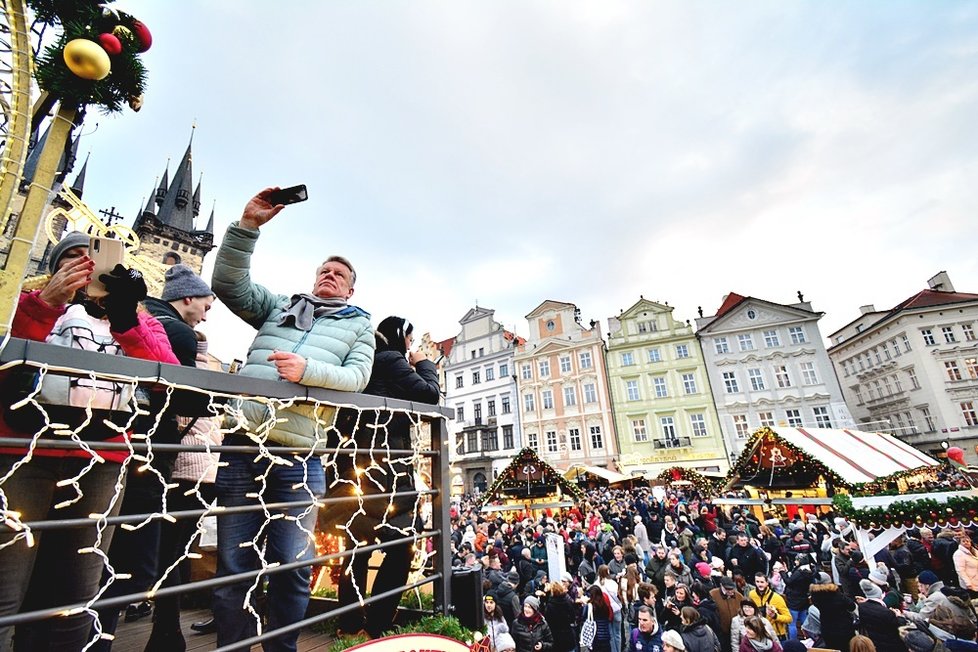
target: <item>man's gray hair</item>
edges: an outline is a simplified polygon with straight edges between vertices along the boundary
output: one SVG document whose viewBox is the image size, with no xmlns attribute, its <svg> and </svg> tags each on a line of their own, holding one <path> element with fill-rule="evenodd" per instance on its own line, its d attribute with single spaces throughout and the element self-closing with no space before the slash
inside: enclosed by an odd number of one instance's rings
<svg viewBox="0 0 978 652">
<path fill-rule="evenodd" d="M 351 278 L 350 285 L 351 287 L 355 286 L 356 280 L 356 272 L 351 262 L 345 257 L 337 255 L 332 255 L 324 261 L 323 265 L 330 262 L 339 262 L 348 268 L 351 273 Z"/>
</svg>

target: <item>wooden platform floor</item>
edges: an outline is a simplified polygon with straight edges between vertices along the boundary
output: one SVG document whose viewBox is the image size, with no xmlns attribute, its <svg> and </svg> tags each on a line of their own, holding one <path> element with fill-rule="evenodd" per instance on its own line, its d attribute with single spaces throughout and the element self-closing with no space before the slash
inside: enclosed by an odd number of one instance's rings
<svg viewBox="0 0 978 652">
<path fill-rule="evenodd" d="M 143 652 L 152 628 L 152 616 L 148 616 L 132 623 L 120 622 L 112 648 L 113 652 Z M 211 613 L 208 609 L 192 610 L 183 610 L 181 617 L 182 627 L 187 645 L 188 652 L 202 652 L 216 649 L 216 634 L 199 634 L 189 629 L 192 623 L 210 618 Z M 324 652 L 332 640 L 329 636 L 306 629 L 301 632 L 298 641 L 298 652 Z M 251 650 L 260 652 L 261 646 L 254 646 Z"/>
</svg>

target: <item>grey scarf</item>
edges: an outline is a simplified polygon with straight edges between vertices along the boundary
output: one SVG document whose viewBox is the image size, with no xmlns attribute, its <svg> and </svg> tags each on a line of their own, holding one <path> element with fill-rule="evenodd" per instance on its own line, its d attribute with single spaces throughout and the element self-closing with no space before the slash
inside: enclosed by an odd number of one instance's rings
<svg viewBox="0 0 978 652">
<path fill-rule="evenodd" d="M 299 294 L 292 296 L 290 305 L 282 314 L 279 320 L 279 325 L 287 325 L 291 323 L 297 328 L 304 331 L 311 330 L 314 319 L 335 314 L 345 309 L 348 305 L 346 299 L 337 297 L 329 298 L 320 298 L 310 294 Z"/>
</svg>

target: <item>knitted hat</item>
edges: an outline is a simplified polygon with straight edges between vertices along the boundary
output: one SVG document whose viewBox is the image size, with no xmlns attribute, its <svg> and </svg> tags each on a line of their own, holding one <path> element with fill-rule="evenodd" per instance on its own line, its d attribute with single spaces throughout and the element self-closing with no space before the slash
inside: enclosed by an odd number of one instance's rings
<svg viewBox="0 0 978 652">
<path fill-rule="evenodd" d="M 720 583 L 721 588 L 728 589 L 735 589 L 736 585 L 733 579 L 726 577 L 721 578 Z"/>
<path fill-rule="evenodd" d="M 929 570 L 925 570 L 918 575 L 917 579 L 920 584 L 932 585 L 938 582 L 939 580 L 937 576 L 933 571 Z"/>
<path fill-rule="evenodd" d="M 626 565 L 637 564 L 638 560 L 637 556 L 633 553 L 630 553 L 624 556 L 624 561 Z"/>
<path fill-rule="evenodd" d="M 686 649 L 682 638 L 680 634 L 673 630 L 667 630 L 662 635 L 662 644 L 667 644 L 676 649 L 682 651 Z"/>
<path fill-rule="evenodd" d="M 814 606 L 810 606 L 808 610 L 808 614 L 802 626 L 802 629 L 810 634 L 813 638 L 817 638 L 821 635 L 820 612 L 818 608 Z"/>
<path fill-rule="evenodd" d="M 932 652 L 935 646 L 935 640 L 927 633 L 916 628 L 906 627 L 900 629 L 902 641 L 910 652 Z"/>
<path fill-rule="evenodd" d="M 819 584 L 828 584 L 832 583 L 832 579 L 827 573 L 823 572 L 819 572 L 816 578 L 812 578 Z"/>
<path fill-rule="evenodd" d="M 701 576 L 705 578 L 710 576 L 712 570 L 709 564 L 701 561 L 696 564 L 695 567 L 697 571 Z"/>
<path fill-rule="evenodd" d="M 871 599 L 882 599 L 883 595 L 880 587 L 867 579 L 863 579 L 859 581 L 859 586 L 866 598 Z"/>
<path fill-rule="evenodd" d="M 724 564 L 723 559 L 718 556 L 712 558 L 711 564 L 713 568 L 720 569 L 724 568 Z"/>
<path fill-rule="evenodd" d="M 78 247 L 84 247 L 88 248 L 90 243 L 90 235 L 80 232 L 75 231 L 66 234 L 51 250 L 48 266 L 49 270 L 52 274 L 57 270 L 58 263 L 65 253 L 71 249 Z"/>
<path fill-rule="evenodd" d="M 507 580 L 514 584 L 518 584 L 520 580 L 520 574 L 514 566 L 507 575 Z"/>
<path fill-rule="evenodd" d="M 529 605 L 534 611 L 539 612 L 540 610 L 540 604 L 539 599 L 534 596 L 530 595 L 524 599 L 524 606 Z"/>
<path fill-rule="evenodd" d="M 214 294 L 206 282 L 189 267 L 183 264 L 177 264 L 172 266 L 166 271 L 164 284 L 161 297 L 162 301 L 172 301 L 187 298 L 212 296 Z"/>
<path fill-rule="evenodd" d="M 869 574 L 868 579 L 875 584 L 882 586 L 883 585 L 888 585 L 888 574 L 886 570 L 876 567 Z"/>
<path fill-rule="evenodd" d="M 566 571 L 562 573 L 560 578 L 562 582 L 564 582 L 573 583 L 573 579 L 572 575 L 568 572 L 567 573 Z"/>
</svg>

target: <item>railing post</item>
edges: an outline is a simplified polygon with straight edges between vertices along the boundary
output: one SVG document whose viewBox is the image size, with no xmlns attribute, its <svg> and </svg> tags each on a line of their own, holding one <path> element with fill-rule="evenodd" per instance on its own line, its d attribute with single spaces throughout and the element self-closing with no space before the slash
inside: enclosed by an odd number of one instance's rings
<svg viewBox="0 0 978 652">
<path fill-rule="evenodd" d="M 432 513 L 434 529 L 441 531 L 436 543 L 437 549 L 435 570 L 441 573 L 442 577 L 435 585 L 436 606 L 443 615 L 448 615 L 451 608 L 451 532 L 450 501 L 451 484 L 448 449 L 449 444 L 447 430 L 446 418 L 442 416 L 434 419 L 431 425 L 432 449 L 438 453 L 433 463 L 432 475 L 435 480 L 438 493 L 434 496 Z"/>
</svg>

